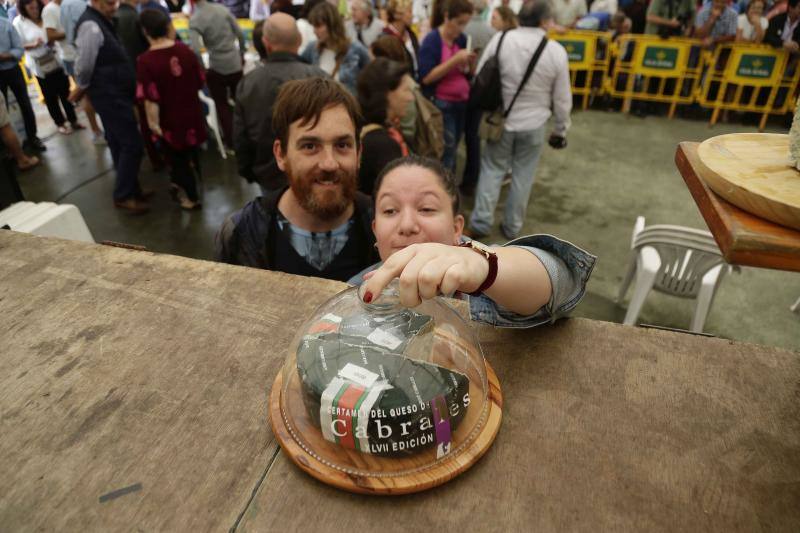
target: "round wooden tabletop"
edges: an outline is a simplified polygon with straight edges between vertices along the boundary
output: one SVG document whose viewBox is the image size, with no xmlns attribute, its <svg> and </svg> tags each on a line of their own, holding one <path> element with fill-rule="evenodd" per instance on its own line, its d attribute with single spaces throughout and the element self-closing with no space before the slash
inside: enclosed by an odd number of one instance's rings
<svg viewBox="0 0 800 533">
<path fill-rule="evenodd" d="M 703 178 L 714 192 L 739 208 L 771 221 L 800 230 L 800 173 L 789 160 L 789 136 L 777 134 L 737 133 L 712 137 L 699 145 L 698 154 L 701 161 L 711 172 L 704 173 Z"/>
<path fill-rule="evenodd" d="M 474 417 L 479 417 L 485 412 L 485 417 L 477 435 L 462 449 L 458 449 L 443 459 L 435 461 L 414 456 L 405 458 L 380 457 L 341 448 L 337 451 L 339 465 L 348 462 L 365 464 L 374 473 L 398 471 L 398 466 L 407 465 L 409 471 L 414 469 L 413 473 L 399 473 L 395 475 L 366 475 L 345 471 L 309 452 L 292 436 L 292 429 L 287 424 L 281 409 L 281 396 L 283 389 L 283 371 L 276 376 L 270 395 L 269 404 L 270 421 L 274 433 L 284 452 L 296 465 L 309 474 L 327 484 L 356 493 L 380 495 L 395 495 L 419 492 L 442 484 L 467 470 L 483 456 L 492 444 L 499 430 L 502 417 L 502 394 L 497 376 L 491 366 L 486 362 L 486 371 L 488 387 L 485 409 L 472 409 L 470 414 Z M 329 446 L 317 428 L 306 428 L 304 438 L 315 442 L 317 447 Z M 461 426 L 469 431 L 469 424 L 466 420 Z M 431 464 L 421 468 L 427 461 Z"/>
</svg>

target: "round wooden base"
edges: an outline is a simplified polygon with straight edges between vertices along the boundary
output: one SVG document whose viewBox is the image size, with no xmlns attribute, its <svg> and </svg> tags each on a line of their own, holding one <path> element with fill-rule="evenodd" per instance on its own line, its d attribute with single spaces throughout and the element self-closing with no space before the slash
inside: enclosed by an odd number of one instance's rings
<svg viewBox="0 0 800 533">
<path fill-rule="evenodd" d="M 698 148 L 698 154 L 703 164 L 712 171 L 704 176 L 709 187 L 724 199 L 742 209 L 768 220 L 796 229 L 800 229 L 800 173 L 789 161 L 789 136 L 778 134 L 761 134 L 738 133 L 717 136 L 706 140 Z"/>
<path fill-rule="evenodd" d="M 354 475 L 330 466 L 304 450 L 292 436 L 281 412 L 281 396 L 283 388 L 283 377 L 280 371 L 273 384 L 269 400 L 269 412 L 272 429 L 283 450 L 296 465 L 309 474 L 325 483 L 348 491 L 365 494 L 384 495 L 406 494 L 422 491 L 444 483 L 470 468 L 490 447 L 498 433 L 502 417 L 502 394 L 496 374 L 487 361 L 486 370 L 488 384 L 487 411 L 486 419 L 480 432 L 466 448 L 431 466 L 413 473 L 385 476 Z M 405 461 L 411 466 L 419 464 L 419 460 L 370 456 L 356 452 L 346 452 L 360 455 L 362 459 L 368 457 L 370 468 L 376 472 L 382 472 L 381 463 L 392 464 L 385 471 L 396 470 L 397 465 Z"/>
</svg>

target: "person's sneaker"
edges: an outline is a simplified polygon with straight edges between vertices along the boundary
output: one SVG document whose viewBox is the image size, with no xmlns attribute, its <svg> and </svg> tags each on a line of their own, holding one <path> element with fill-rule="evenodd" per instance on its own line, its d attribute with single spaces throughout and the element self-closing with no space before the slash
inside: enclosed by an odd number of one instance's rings
<svg viewBox="0 0 800 533">
<path fill-rule="evenodd" d="M 47 149 L 43 142 L 37 136 L 32 139 L 25 140 L 23 144 L 23 149 L 28 149 L 34 151 L 42 152 L 47 150 Z"/>
<path fill-rule="evenodd" d="M 192 201 L 187 198 L 183 198 L 179 200 L 179 205 L 181 209 L 189 211 L 200 210 L 202 206 L 201 202 L 197 201 Z"/>
<path fill-rule="evenodd" d="M 517 238 L 517 236 L 512 234 L 502 223 L 500 226 L 500 231 L 503 236 L 509 241 L 513 240 Z"/>
<path fill-rule="evenodd" d="M 17 162 L 17 167 L 19 171 L 25 171 L 30 169 L 36 166 L 40 163 L 40 159 L 35 156 L 25 156 L 25 158 Z"/>
<path fill-rule="evenodd" d="M 142 200 L 143 201 L 147 201 L 154 197 L 155 195 L 155 191 L 154 189 L 146 188 L 141 188 L 140 195 L 139 193 L 138 199 Z"/>
<path fill-rule="evenodd" d="M 131 214 L 135 215 L 144 214 L 150 210 L 150 206 L 142 200 L 135 198 L 127 198 L 129 199 L 118 201 L 114 200 L 114 205 L 118 208 L 127 211 Z"/>
<path fill-rule="evenodd" d="M 107 142 L 105 138 L 103 133 L 95 133 L 94 132 L 92 141 L 94 145 L 99 146 L 106 146 Z"/>
</svg>

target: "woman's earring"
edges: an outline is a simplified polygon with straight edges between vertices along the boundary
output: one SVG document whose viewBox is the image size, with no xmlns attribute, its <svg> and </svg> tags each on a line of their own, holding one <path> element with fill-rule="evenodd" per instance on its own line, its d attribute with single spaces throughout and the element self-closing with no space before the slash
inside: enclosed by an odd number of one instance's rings
<svg viewBox="0 0 800 533">
<path fill-rule="evenodd" d="M 373 244 L 374 249 L 377 250 L 378 250 L 378 246 L 377 242 Z"/>
</svg>

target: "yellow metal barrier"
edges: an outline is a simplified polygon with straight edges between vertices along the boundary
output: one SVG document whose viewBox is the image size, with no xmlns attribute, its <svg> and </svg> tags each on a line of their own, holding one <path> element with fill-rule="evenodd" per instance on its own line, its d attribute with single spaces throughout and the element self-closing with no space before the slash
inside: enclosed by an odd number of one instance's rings
<svg viewBox="0 0 800 533">
<path fill-rule="evenodd" d="M 666 103 L 670 103 L 669 116 L 672 119 L 677 104 L 690 104 L 694 102 L 700 81 L 704 59 L 704 53 L 699 40 L 676 38 L 663 39 L 657 36 L 645 35 L 622 35 L 616 45 L 615 51 L 616 56 L 610 78 L 609 91 L 612 96 L 624 98 L 623 111 L 627 112 L 633 99 Z"/>
<path fill-rule="evenodd" d="M 770 114 L 778 114 L 793 110 L 800 73 L 796 62 L 784 50 L 772 48 L 768 46 L 737 43 L 739 44 L 719 46 L 715 51 L 704 80 L 698 99 L 701 105 L 713 109 L 710 125 L 714 125 L 718 120 L 720 111 L 729 110 L 758 113 L 762 115 L 759 128 L 763 129 Z"/>
<path fill-rule="evenodd" d="M 611 34 L 607 32 L 585 31 L 569 31 L 564 33 L 550 32 L 549 38 L 562 44 L 568 53 L 572 93 L 582 96 L 582 106 L 584 110 L 588 108 L 590 98 L 604 91 L 606 86 L 611 54 Z"/>
<path fill-rule="evenodd" d="M 250 49 L 253 45 L 253 32 L 255 24 L 252 20 L 248 19 L 237 19 L 237 22 L 240 28 L 243 32 L 245 37 L 246 47 Z"/>
<path fill-rule="evenodd" d="M 177 34 L 182 42 L 188 46 L 190 45 L 189 24 L 189 19 L 183 16 L 173 16 L 172 21 L 173 26 L 175 29 Z"/>
<path fill-rule="evenodd" d="M 25 63 L 25 57 L 24 54 L 19 63 L 19 66 L 22 72 L 23 78 L 26 85 L 31 84 L 35 86 L 38 96 L 38 101 L 43 104 L 44 98 L 38 79 L 34 76 L 30 76 Z"/>
</svg>

